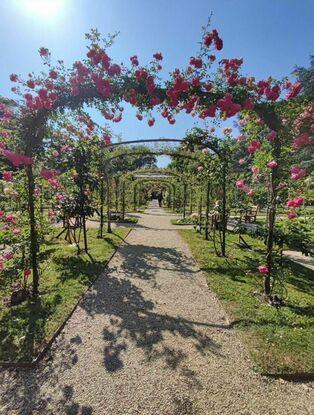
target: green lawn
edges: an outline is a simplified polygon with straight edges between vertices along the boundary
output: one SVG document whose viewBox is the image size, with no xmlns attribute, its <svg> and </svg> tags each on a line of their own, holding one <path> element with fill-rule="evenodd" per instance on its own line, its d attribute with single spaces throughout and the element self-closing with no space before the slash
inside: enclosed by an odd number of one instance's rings
<svg viewBox="0 0 314 415">
<path fill-rule="evenodd" d="M 76 247 L 70 246 L 63 240 L 58 240 L 51 238 L 41 250 L 40 255 L 41 259 L 40 300 L 36 305 L 28 302 L 10 308 L 0 305 L 0 361 L 31 361 L 62 323 L 86 289 L 101 273 L 106 265 L 108 260 L 127 234 L 127 229 L 121 228 L 115 230 L 113 234 L 105 234 L 104 239 L 96 239 L 97 229 L 88 229 L 89 254 L 76 255 Z M 0 286 L 4 288 L 0 292 L 1 296 L 8 295 L 9 289 L 5 287 L 4 281 L 0 281 Z"/>
<path fill-rule="evenodd" d="M 206 273 L 209 285 L 221 301 L 231 320 L 235 329 L 239 332 L 253 359 L 257 371 L 277 374 L 281 373 L 314 372 L 314 332 L 313 328 L 314 316 L 314 298 L 313 294 L 314 272 L 288 260 L 284 261 L 284 284 L 287 290 L 286 306 L 277 309 L 262 302 L 259 295 L 262 291 L 262 276 L 257 271 L 257 267 L 260 263 L 264 263 L 263 244 L 246 236 L 245 239 L 254 247 L 254 251 L 245 249 L 240 249 L 236 243 L 237 235 L 228 235 L 228 258 L 219 258 L 214 255 L 212 243 L 192 230 L 179 230 L 180 234 L 188 243 L 195 258 Z"/>
</svg>

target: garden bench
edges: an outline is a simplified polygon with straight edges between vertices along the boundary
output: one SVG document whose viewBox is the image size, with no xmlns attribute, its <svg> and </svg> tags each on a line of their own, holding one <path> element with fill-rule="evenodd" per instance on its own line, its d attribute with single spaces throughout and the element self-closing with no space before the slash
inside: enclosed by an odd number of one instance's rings
<svg viewBox="0 0 314 415">
<path fill-rule="evenodd" d="M 256 205 L 248 208 L 241 212 L 241 220 L 245 222 L 243 223 L 255 223 L 258 211 L 258 206 Z"/>
<path fill-rule="evenodd" d="M 66 232 L 65 239 L 70 238 L 70 232 L 71 230 L 75 230 L 82 227 L 82 218 L 79 216 L 72 217 L 66 216 L 64 216 L 60 219 L 62 219 L 62 229 L 61 231 L 57 236 L 58 239 L 62 234 Z"/>
</svg>

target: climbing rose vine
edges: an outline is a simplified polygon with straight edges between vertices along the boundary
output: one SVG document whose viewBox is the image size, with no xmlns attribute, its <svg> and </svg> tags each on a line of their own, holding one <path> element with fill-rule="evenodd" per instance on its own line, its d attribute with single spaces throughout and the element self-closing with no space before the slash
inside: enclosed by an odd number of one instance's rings
<svg viewBox="0 0 314 415">
<path fill-rule="evenodd" d="M 247 149 L 248 157 L 252 159 L 263 150 L 267 143 L 273 146 L 273 153 L 266 164 L 272 185 L 279 186 L 277 182 L 277 172 L 282 168 L 280 157 L 276 156 L 277 140 L 283 140 L 284 122 L 273 109 L 276 102 L 295 99 L 301 91 L 301 84 L 284 81 L 277 81 L 272 78 L 257 80 L 252 76 L 248 77 L 242 76 L 240 72 L 243 62 L 243 58 L 223 59 L 219 57 L 223 47 L 223 41 L 216 29 L 210 31 L 208 27 L 203 32 L 200 52 L 186 61 L 188 65 L 184 69 L 175 68 L 164 82 L 160 79 L 163 57 L 162 52 L 155 52 L 150 63 L 146 66 L 141 63 L 136 55 L 129 56 L 129 65 L 118 64 L 109 56 L 109 46 L 114 42 L 114 35 L 103 42 L 98 31 L 93 29 L 87 36 L 89 42 L 85 59 L 74 62 L 70 69 L 65 68 L 63 61 L 52 62 L 50 51 L 44 47 L 39 48 L 39 53 L 47 70 L 47 75 L 37 75 L 31 72 L 25 80 L 18 74 L 11 74 L 12 91 L 17 97 L 12 108 L 1 102 L 0 107 L 0 119 L 2 131 L 2 139 L 0 145 L 1 156 L 12 169 L 24 169 L 28 180 L 28 205 L 29 211 L 31 260 L 33 272 L 34 295 L 38 295 L 38 281 L 36 219 L 34 212 L 34 198 L 38 192 L 35 185 L 34 176 L 37 161 L 44 151 L 43 141 L 46 136 L 48 121 L 68 110 L 80 112 L 86 104 L 97 108 L 108 122 L 118 123 L 122 120 L 124 111 L 123 101 L 136 108 L 136 117 L 140 122 L 146 117 L 148 124 L 151 128 L 156 122 L 154 109 L 158 110 L 163 118 L 173 125 L 177 114 L 183 112 L 204 120 L 218 118 L 224 120 L 237 115 L 241 115 L 243 133 L 238 138 L 239 143 L 247 142 L 244 113 L 247 119 L 257 114 L 256 120 L 261 129 L 257 137 L 249 140 Z M 303 126 L 313 114 L 312 109 L 308 109 L 294 125 L 295 134 L 293 144 L 295 150 L 312 142 L 308 130 L 304 131 Z M 59 190 L 58 172 L 45 167 L 38 174 L 56 190 Z M 255 194 L 253 188 L 246 181 L 237 181 L 237 187 L 251 197 Z M 307 173 L 297 165 L 292 165 L 291 180 L 298 180 Z M 5 129 L 11 125 L 18 131 L 14 138 L 10 140 L 10 132 Z M 103 138 L 104 144 L 109 145 L 111 140 L 110 134 L 104 133 Z M 219 69 L 216 74 L 211 73 L 212 64 L 217 60 Z M 92 134 L 94 124 L 90 122 L 87 127 L 88 134 Z M 269 259 L 266 276 L 271 274 L 271 263 Z M 268 258 L 271 258 L 272 244 L 268 248 Z M 252 172 L 252 177 L 256 179 L 260 175 Z M 5 178 L 10 179 L 7 173 L 11 169 L 6 169 Z M 83 140 L 82 132 L 77 135 Z"/>
</svg>

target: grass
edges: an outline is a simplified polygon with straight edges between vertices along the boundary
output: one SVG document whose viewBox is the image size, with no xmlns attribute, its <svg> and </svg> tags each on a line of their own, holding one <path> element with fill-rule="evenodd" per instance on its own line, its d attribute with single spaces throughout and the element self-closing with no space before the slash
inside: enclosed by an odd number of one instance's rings
<svg viewBox="0 0 314 415">
<path fill-rule="evenodd" d="M 25 302 L 17 306 L 7 307 L 0 305 L 0 361 L 31 361 L 43 347 L 66 318 L 86 289 L 101 273 L 106 265 L 108 260 L 127 234 L 128 230 L 121 228 L 115 230 L 113 234 L 106 234 L 105 239 L 96 239 L 97 230 L 88 230 L 89 255 L 85 254 L 77 255 L 75 247 L 68 245 L 65 241 L 52 238 L 42 247 L 40 254 L 41 260 L 40 299 L 37 303 Z M 3 288 L 0 292 L 1 296 L 8 295 L 10 289 L 0 281 Z"/>
<path fill-rule="evenodd" d="M 237 247 L 237 235 L 228 235 L 228 258 L 220 258 L 215 256 L 211 242 L 204 240 L 202 236 L 191 230 L 180 230 L 179 232 L 189 245 L 194 256 L 206 273 L 209 285 L 219 298 L 232 321 L 233 327 L 238 330 L 252 357 L 257 371 L 277 374 L 290 373 L 307 373 L 314 372 L 314 332 L 313 328 L 314 316 L 313 286 L 314 278 L 314 272 L 288 260 L 284 260 L 284 285 L 287 290 L 287 297 L 284 306 L 277 309 L 262 302 L 258 293 L 262 293 L 262 277 L 257 271 L 257 266 L 265 261 L 264 250 L 264 245 L 260 242 L 248 237 L 244 238 L 254 247 L 254 251 Z"/>
</svg>

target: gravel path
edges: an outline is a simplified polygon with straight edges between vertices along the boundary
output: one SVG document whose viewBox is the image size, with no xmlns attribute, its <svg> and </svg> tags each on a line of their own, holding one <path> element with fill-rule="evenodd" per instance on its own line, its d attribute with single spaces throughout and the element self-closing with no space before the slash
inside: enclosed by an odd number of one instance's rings
<svg viewBox="0 0 314 415">
<path fill-rule="evenodd" d="M 310 386 L 266 379 L 254 373 L 246 351 L 233 330 L 228 329 L 227 317 L 213 294 L 208 290 L 205 279 L 195 263 L 186 246 L 170 223 L 170 217 L 157 207 L 151 207 L 141 218 L 138 225 L 129 235 L 126 242 L 120 247 L 103 276 L 99 279 L 78 308 L 53 346 L 48 359 L 36 370 L 11 371 L 5 370 L 0 373 L 0 386 L 2 401 L 0 414 L 89 415 L 213 415 L 308 414 L 313 413 L 313 394 Z"/>
<path fill-rule="evenodd" d="M 291 260 L 310 269 L 314 271 L 314 257 L 312 256 L 306 256 L 301 253 L 302 252 L 291 250 L 285 250 L 284 252 L 284 256 L 288 257 Z"/>
</svg>

